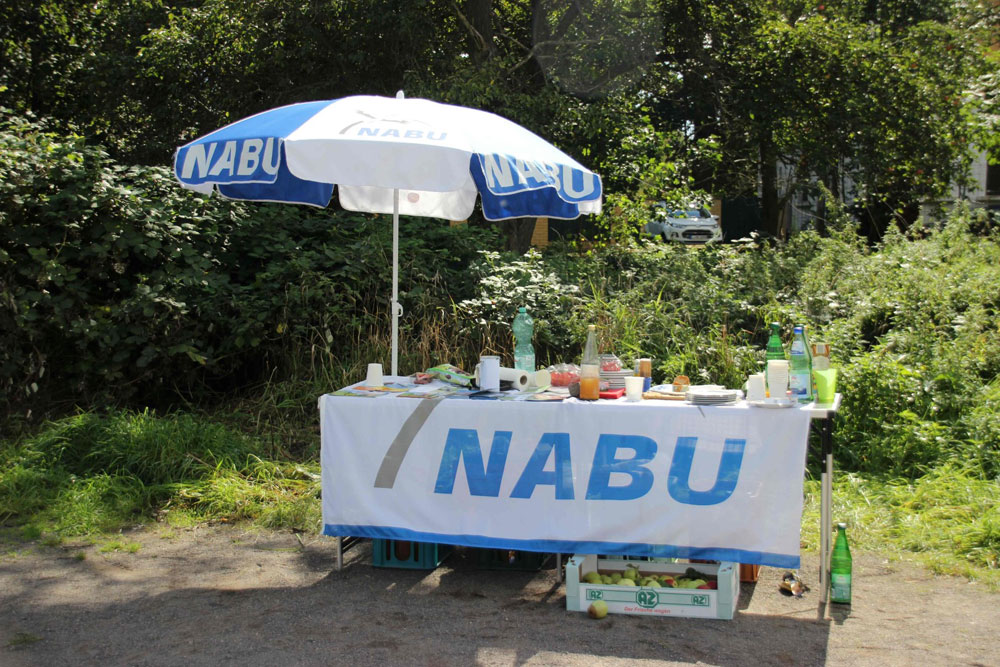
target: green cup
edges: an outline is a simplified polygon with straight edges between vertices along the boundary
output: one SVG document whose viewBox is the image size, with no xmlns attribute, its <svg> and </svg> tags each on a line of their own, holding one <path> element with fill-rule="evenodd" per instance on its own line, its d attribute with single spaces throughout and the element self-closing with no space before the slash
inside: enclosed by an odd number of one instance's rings
<svg viewBox="0 0 1000 667">
<path fill-rule="evenodd" d="M 814 370 L 813 374 L 816 386 L 817 394 L 817 404 L 824 405 L 828 405 L 834 403 L 836 386 L 837 369 L 831 367 L 830 369 Z"/>
</svg>

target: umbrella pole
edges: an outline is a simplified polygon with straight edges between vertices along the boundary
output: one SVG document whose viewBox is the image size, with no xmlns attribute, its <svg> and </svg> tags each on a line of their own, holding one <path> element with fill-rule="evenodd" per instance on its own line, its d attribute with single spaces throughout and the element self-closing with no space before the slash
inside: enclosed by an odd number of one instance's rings
<svg viewBox="0 0 1000 667">
<path fill-rule="evenodd" d="M 391 308 L 392 312 L 391 347 L 391 375 L 397 376 L 398 352 L 398 321 L 402 306 L 398 302 L 398 265 L 399 261 L 398 252 L 399 208 L 399 190 L 394 188 L 393 197 L 393 261 L 392 284 L 392 295 Z"/>
</svg>

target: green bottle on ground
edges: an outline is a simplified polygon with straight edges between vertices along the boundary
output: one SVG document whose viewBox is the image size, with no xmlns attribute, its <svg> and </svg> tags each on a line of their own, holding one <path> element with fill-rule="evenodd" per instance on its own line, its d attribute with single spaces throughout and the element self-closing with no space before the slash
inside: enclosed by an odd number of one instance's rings
<svg viewBox="0 0 1000 667">
<path fill-rule="evenodd" d="M 785 353 L 781 339 L 781 325 L 778 323 L 771 323 L 771 333 L 767 344 L 766 355 L 766 360 L 786 360 Z"/>
<path fill-rule="evenodd" d="M 847 540 L 845 523 L 838 523 L 838 530 L 831 558 L 830 584 L 831 588 L 830 600 L 834 603 L 845 604 L 851 604 L 852 580 L 852 559 Z"/>
</svg>

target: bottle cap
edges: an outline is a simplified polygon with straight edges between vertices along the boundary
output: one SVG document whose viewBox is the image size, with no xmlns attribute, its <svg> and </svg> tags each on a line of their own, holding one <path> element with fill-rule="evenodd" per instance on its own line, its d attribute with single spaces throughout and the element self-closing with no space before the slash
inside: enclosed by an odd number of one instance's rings
<svg viewBox="0 0 1000 667">
<path fill-rule="evenodd" d="M 838 529 L 842 529 L 846 530 L 847 524 L 842 522 L 837 524 Z"/>
<path fill-rule="evenodd" d="M 519 312 L 523 312 L 522 313 L 526 312 L 526 307 L 522 306 L 520 307 L 519 308 Z"/>
</svg>

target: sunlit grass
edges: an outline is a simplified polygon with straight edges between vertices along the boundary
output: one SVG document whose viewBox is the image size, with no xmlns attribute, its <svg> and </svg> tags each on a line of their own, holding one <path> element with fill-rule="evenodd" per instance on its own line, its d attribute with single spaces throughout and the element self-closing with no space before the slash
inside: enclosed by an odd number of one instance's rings
<svg viewBox="0 0 1000 667">
<path fill-rule="evenodd" d="M 20 442 L 0 445 L 0 521 L 20 525 L 21 540 L 43 540 L 57 545 L 66 536 L 110 534 L 123 528 L 160 519 L 173 528 L 190 527 L 210 520 L 248 521 L 267 527 L 319 530 L 319 463 L 264 459 L 258 454 L 268 448 L 257 440 L 207 419 L 183 415 L 159 416 L 146 412 L 99 415 L 88 413 L 50 424 L 35 436 Z"/>
<path fill-rule="evenodd" d="M 921 563 L 937 573 L 958 575 L 983 582 L 995 590 L 1000 590 L 1000 485 L 994 480 L 986 479 L 958 466 L 946 464 L 915 480 L 880 480 L 852 473 L 836 473 L 833 494 L 832 521 L 847 523 L 850 543 L 854 549 L 875 551 Z M 802 528 L 802 540 L 806 548 L 819 549 L 820 486 L 818 481 L 808 481 L 806 485 L 806 499 Z"/>
</svg>

